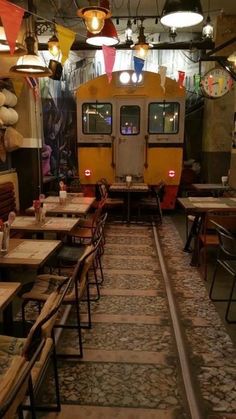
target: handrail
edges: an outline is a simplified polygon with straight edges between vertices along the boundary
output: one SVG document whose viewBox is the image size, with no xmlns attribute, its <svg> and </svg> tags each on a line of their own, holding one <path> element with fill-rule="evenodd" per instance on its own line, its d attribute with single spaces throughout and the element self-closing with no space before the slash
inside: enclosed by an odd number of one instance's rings
<svg viewBox="0 0 236 419">
<path fill-rule="evenodd" d="M 111 152 L 112 151 L 111 161 L 111 165 L 114 169 L 115 167 L 115 147 L 114 149 L 115 136 L 111 136 L 111 142 L 112 148 Z"/>
<path fill-rule="evenodd" d="M 145 159 L 144 166 L 147 170 L 148 166 L 148 143 L 149 135 L 145 135 Z"/>
</svg>

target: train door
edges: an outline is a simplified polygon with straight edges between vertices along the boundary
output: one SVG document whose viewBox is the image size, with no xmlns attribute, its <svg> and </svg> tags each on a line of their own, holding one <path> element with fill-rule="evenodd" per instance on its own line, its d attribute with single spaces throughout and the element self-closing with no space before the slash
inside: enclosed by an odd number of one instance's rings
<svg viewBox="0 0 236 419">
<path fill-rule="evenodd" d="M 116 123 L 115 159 L 116 177 L 119 179 L 127 175 L 131 175 L 138 180 L 143 180 L 144 166 L 144 161 L 145 149 L 144 149 L 146 129 L 145 106 L 145 100 L 141 98 L 136 98 L 132 100 L 130 99 L 117 99 L 116 104 L 116 110 L 117 114 L 116 117 L 117 125 Z"/>
</svg>

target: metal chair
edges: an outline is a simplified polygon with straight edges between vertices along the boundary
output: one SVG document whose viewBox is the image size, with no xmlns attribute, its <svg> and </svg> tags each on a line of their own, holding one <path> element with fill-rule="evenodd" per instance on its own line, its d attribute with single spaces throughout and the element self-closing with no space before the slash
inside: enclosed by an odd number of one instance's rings
<svg viewBox="0 0 236 419">
<path fill-rule="evenodd" d="M 212 224 L 214 224 L 218 235 L 219 243 L 218 254 L 214 271 L 209 293 L 211 300 L 215 302 L 227 302 L 227 305 L 225 315 L 225 320 L 229 323 L 236 323 L 236 320 L 231 320 L 229 314 L 232 302 L 236 302 L 233 298 L 236 280 L 236 239 L 229 230 L 228 230 L 221 225 L 213 221 L 212 220 Z M 230 290 L 228 298 L 216 298 L 213 296 L 213 292 L 216 281 L 219 266 L 222 268 L 232 276 L 232 281 Z"/>
<path fill-rule="evenodd" d="M 32 419 L 36 418 L 35 411 L 39 410 L 60 411 L 61 407 L 60 403 L 59 384 L 56 360 L 55 343 L 53 331 L 57 313 L 66 294 L 71 281 L 67 281 L 62 293 L 58 290 L 48 295 L 44 302 L 41 312 L 32 326 L 26 338 L 22 338 L 9 336 L 0 335 L 0 355 L 1 373 L 0 396 L 0 418 L 11 419 L 19 409 L 20 418 L 23 418 L 22 410 L 30 410 Z M 35 398 L 41 383 L 42 378 L 51 358 L 53 362 L 56 404 L 52 406 L 36 405 Z M 28 389 L 30 404 L 24 405 Z"/>
<path fill-rule="evenodd" d="M 54 327 L 66 329 L 76 329 L 78 333 L 78 339 L 79 353 L 73 354 L 57 354 L 57 356 L 68 357 L 77 357 L 81 358 L 83 355 L 82 339 L 81 328 L 91 328 L 91 319 L 89 281 L 88 274 L 89 270 L 93 265 L 101 240 L 101 235 L 96 243 L 90 244 L 84 248 L 82 256 L 78 258 L 71 277 L 70 280 L 70 287 L 67 286 L 67 291 L 61 304 L 66 305 L 74 306 L 76 311 L 76 324 L 57 322 Z M 33 301 L 42 304 L 55 289 L 60 292 L 64 292 L 64 287 L 68 280 L 64 276 L 46 274 L 42 274 L 36 278 L 30 291 L 22 295 L 24 302 L 22 306 L 23 316 L 24 314 L 25 306 L 31 301 Z M 85 324 L 81 325 L 80 314 L 80 303 L 85 296 L 87 304 L 87 311 L 88 321 L 86 325 Z"/>
</svg>

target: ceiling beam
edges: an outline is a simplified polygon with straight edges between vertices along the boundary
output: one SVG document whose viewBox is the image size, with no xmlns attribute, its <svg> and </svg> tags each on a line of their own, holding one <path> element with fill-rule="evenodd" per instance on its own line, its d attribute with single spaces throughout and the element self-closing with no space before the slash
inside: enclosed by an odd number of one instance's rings
<svg viewBox="0 0 236 419">
<path fill-rule="evenodd" d="M 194 40 L 196 41 L 173 42 L 161 42 L 153 45 L 152 49 L 159 50 L 202 50 L 206 52 L 207 50 L 211 50 L 216 46 L 212 40 Z M 102 47 L 96 47 L 88 44 L 84 42 L 82 43 L 77 41 L 72 44 L 71 51 L 93 51 L 102 49 Z M 119 50 L 129 50 L 131 45 L 126 44 L 119 44 L 113 47 Z M 38 49 L 42 51 L 48 49 L 47 43 L 39 43 Z"/>
</svg>

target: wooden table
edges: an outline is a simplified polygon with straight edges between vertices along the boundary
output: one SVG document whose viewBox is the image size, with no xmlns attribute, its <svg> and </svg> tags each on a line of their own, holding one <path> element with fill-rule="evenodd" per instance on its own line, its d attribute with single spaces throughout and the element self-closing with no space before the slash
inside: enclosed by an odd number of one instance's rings
<svg viewBox="0 0 236 419">
<path fill-rule="evenodd" d="M 3 333 L 6 334 L 10 332 L 12 328 L 13 321 L 12 314 L 12 301 L 21 287 L 21 284 L 17 282 L 0 282 L 0 311 L 2 312 L 3 320 Z"/>
<path fill-rule="evenodd" d="M 149 188 L 147 184 L 143 183 L 132 183 L 129 187 L 125 182 L 123 183 L 115 183 L 110 186 L 109 191 L 112 192 L 120 192 L 126 194 L 127 198 L 126 200 L 127 206 L 127 221 L 129 224 L 130 220 L 130 208 L 131 198 L 131 194 L 140 193 L 145 193 L 149 192 Z"/>
<path fill-rule="evenodd" d="M 61 241 L 57 240 L 41 240 L 21 239 L 17 239 L 11 238 L 9 244 L 9 251 L 5 254 L 0 253 L 0 271 L 3 268 L 7 268 L 19 266 L 25 266 L 32 267 L 37 269 L 41 267 L 48 259 L 59 247 L 61 245 Z"/>
<path fill-rule="evenodd" d="M 184 247 L 184 251 L 189 252 L 190 250 L 190 245 L 192 240 L 195 239 L 195 245 L 196 243 L 196 238 L 198 234 L 202 224 L 205 215 L 208 211 L 212 211 L 221 213 L 225 215 L 236 212 L 236 198 L 220 197 L 217 198 L 213 197 L 190 197 L 188 198 L 177 198 L 177 200 L 180 204 L 187 214 L 191 214 L 194 215 L 194 220 L 188 236 Z M 196 266 L 196 246 L 194 246 L 192 258 L 191 263 L 192 266 Z"/>
<path fill-rule="evenodd" d="M 229 186 L 225 186 L 221 184 L 223 183 L 209 183 L 201 184 L 203 183 L 198 183 L 196 184 L 192 184 L 193 188 L 198 192 L 209 192 L 213 194 L 215 196 L 219 196 L 225 191 L 229 190 Z"/>
<path fill-rule="evenodd" d="M 21 231 L 25 233 L 27 232 L 34 233 L 44 233 L 46 232 L 57 233 L 57 235 L 61 235 L 69 233 L 79 222 L 79 218 L 75 218 L 53 217 L 46 217 L 45 222 L 42 223 L 36 222 L 35 218 L 31 216 L 17 216 L 11 226 L 11 231 Z"/>
<path fill-rule="evenodd" d="M 60 204 L 59 197 L 49 197 L 49 201 L 43 201 L 45 202 L 44 206 L 46 207 L 46 213 L 48 216 L 63 215 L 74 215 L 78 217 L 81 216 L 86 216 L 87 213 L 95 200 L 95 197 L 73 197 L 66 200 L 65 204 Z M 30 214 L 34 214 L 34 210 L 33 206 L 26 210 L 26 213 Z"/>
</svg>

